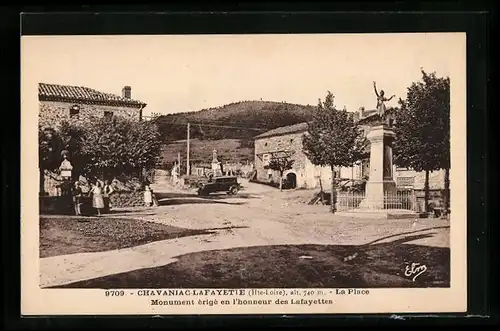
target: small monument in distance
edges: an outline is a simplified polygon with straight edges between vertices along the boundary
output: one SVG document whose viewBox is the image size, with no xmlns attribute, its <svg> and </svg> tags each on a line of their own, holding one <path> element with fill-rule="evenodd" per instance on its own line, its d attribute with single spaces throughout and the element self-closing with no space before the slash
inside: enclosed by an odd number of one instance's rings
<svg viewBox="0 0 500 331">
<path fill-rule="evenodd" d="M 213 149 L 215 150 L 213 150 L 211 167 L 214 175 L 214 177 L 221 176 L 222 176 L 221 163 L 218 159 L 217 154 L 217 150 Z"/>
<path fill-rule="evenodd" d="M 369 178 L 366 184 L 365 193 L 365 198 L 356 209 L 346 212 L 352 216 L 375 218 L 417 218 L 417 213 L 402 208 L 402 203 L 398 200 L 397 195 L 396 184 L 393 177 L 393 161 L 392 148 L 395 136 L 392 126 L 392 119 L 384 102 L 390 101 L 394 95 L 387 99 L 382 89 L 379 94 L 374 81 L 374 88 L 377 99 L 377 109 L 365 115 L 363 110 L 358 124 L 370 126 L 367 138 L 370 142 L 370 163 Z"/>
<path fill-rule="evenodd" d="M 71 163 L 68 159 L 68 153 L 70 153 L 66 150 L 61 151 L 61 155 L 63 159 L 59 167 L 61 177 L 66 180 L 70 180 L 72 176 L 72 173 L 73 167 Z"/>
<path fill-rule="evenodd" d="M 65 150 L 61 152 L 62 159 L 63 159 L 59 167 L 60 175 L 62 179 L 62 183 L 60 184 L 61 194 L 63 196 L 67 196 L 71 195 L 71 189 L 72 183 L 71 181 L 72 177 L 72 173 L 73 167 L 71 163 L 68 158 L 69 151 Z"/>
</svg>

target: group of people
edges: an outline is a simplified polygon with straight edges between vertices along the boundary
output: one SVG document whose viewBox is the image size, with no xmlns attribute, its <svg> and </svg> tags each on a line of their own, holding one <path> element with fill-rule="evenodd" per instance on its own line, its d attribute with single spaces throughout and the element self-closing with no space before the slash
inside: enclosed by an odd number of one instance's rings
<svg viewBox="0 0 500 331">
<path fill-rule="evenodd" d="M 104 209 L 109 210 L 111 207 L 110 201 L 110 197 L 114 190 L 112 186 L 107 179 L 104 183 L 97 179 L 87 194 L 87 196 L 92 196 L 92 207 L 96 209 L 98 216 L 101 216 Z M 79 216 L 83 214 L 81 212 L 82 198 L 84 194 L 81 187 L 79 182 L 77 180 L 72 188 L 72 193 L 74 206 L 75 210 L 75 214 Z"/>
<path fill-rule="evenodd" d="M 76 216 L 81 216 L 82 197 L 87 196 L 92 196 L 92 207 L 97 210 L 97 215 L 101 216 L 104 211 L 109 211 L 111 208 L 110 198 L 113 192 L 115 191 L 110 183 L 106 180 L 103 182 L 97 180 L 91 185 L 91 189 L 85 195 L 78 180 L 75 182 L 71 190 L 73 198 L 74 208 Z M 146 184 L 144 191 L 144 203 L 146 207 L 158 206 L 158 202 L 150 186 Z"/>
</svg>

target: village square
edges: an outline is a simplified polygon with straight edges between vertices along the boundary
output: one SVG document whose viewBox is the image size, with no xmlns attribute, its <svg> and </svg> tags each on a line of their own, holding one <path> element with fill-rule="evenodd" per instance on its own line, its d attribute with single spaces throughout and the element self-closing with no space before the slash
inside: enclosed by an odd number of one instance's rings
<svg viewBox="0 0 500 331">
<path fill-rule="evenodd" d="M 455 81 L 443 38 L 452 38 L 444 35 L 381 35 L 209 36 L 102 37 L 32 38 L 25 46 L 38 60 L 24 62 L 23 72 L 33 74 L 22 93 L 33 119 L 22 120 L 33 132 L 38 130 L 36 150 L 24 149 L 24 171 L 33 170 L 33 176 L 24 175 L 23 191 L 38 201 L 37 208 L 23 205 L 37 216 L 23 218 L 23 231 L 34 231 L 38 240 L 29 240 L 37 254 L 40 289 L 234 289 L 327 288 L 345 290 L 387 288 L 450 288 L 450 225 L 457 220 L 455 193 L 457 173 L 451 162 L 450 117 L 455 109 L 450 101 L 450 83 Z"/>
<path fill-rule="evenodd" d="M 398 145 L 398 123 L 405 119 L 404 109 L 418 113 L 418 104 L 400 103 L 399 107 L 387 106 L 391 99 L 373 81 L 374 107 L 351 112 L 336 109 L 330 91 L 312 112 L 317 111 L 310 121 L 253 132 L 252 157 L 243 161 L 234 156 L 238 150 L 199 149 L 205 142 L 193 137 L 202 127 L 242 130 L 240 126 L 208 121 L 181 121 L 187 139 L 161 142 L 161 115 L 143 116 L 148 103 L 133 99 L 131 86 L 123 87 L 121 96 L 86 87 L 39 83 L 40 213 L 40 287 L 86 288 L 267 287 L 449 287 L 449 181 L 446 167 L 415 162 L 420 156 L 412 146 Z M 429 90 L 442 88 L 447 80 L 422 71 Z M 405 149 L 404 153 L 414 152 L 411 162 L 394 153 L 393 148 Z M 331 136 L 325 141 L 318 133 Z M 426 273 L 420 272 L 419 265 L 425 266 Z M 419 171 L 412 169 L 411 164 L 421 167 Z"/>
</svg>

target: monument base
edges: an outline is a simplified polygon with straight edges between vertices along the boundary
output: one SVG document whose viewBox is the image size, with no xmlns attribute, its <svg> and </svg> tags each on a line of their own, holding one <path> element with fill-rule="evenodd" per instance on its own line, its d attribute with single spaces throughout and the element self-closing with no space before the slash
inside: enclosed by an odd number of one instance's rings
<svg viewBox="0 0 500 331">
<path fill-rule="evenodd" d="M 403 204 L 402 197 L 398 195 L 395 182 L 389 179 L 381 181 L 368 181 L 366 187 L 366 193 L 364 198 L 357 207 L 358 208 L 336 213 L 339 215 L 357 218 L 374 219 L 408 219 L 419 218 L 419 214 L 411 210 L 405 209 Z"/>
<path fill-rule="evenodd" d="M 417 213 L 409 210 L 401 209 L 363 209 L 359 208 L 351 210 L 340 212 L 336 212 L 335 215 L 342 216 L 357 218 L 368 219 L 416 219 L 421 216 Z"/>
<path fill-rule="evenodd" d="M 403 206 L 396 193 L 396 183 L 392 180 L 385 180 L 380 182 L 372 181 L 368 181 L 366 185 L 366 191 L 365 198 L 361 202 L 357 208 L 374 210 L 383 209 L 402 209 Z"/>
</svg>

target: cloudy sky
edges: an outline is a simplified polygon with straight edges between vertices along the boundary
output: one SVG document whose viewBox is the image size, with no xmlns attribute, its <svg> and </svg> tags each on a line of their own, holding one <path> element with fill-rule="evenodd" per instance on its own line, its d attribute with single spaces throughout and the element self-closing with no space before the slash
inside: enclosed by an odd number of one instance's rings
<svg viewBox="0 0 500 331">
<path fill-rule="evenodd" d="M 35 85 L 39 82 L 68 85 L 86 86 L 105 92 L 120 94 L 123 86 L 128 85 L 132 86 L 132 97 L 148 103 L 145 114 L 152 112 L 167 113 L 197 110 L 243 100 L 256 100 L 283 101 L 302 104 L 316 104 L 319 97 L 323 99 L 328 89 L 334 93 L 336 107 L 355 110 L 362 106 L 369 108 L 375 107 L 373 81 L 389 95 L 405 96 L 407 86 L 420 78 L 420 66 L 427 71 L 434 71 L 441 76 L 450 76 L 453 85 L 452 67 L 465 56 L 465 34 L 437 34 L 277 35 L 160 36 L 66 36 L 22 37 L 22 75 Z"/>
</svg>

